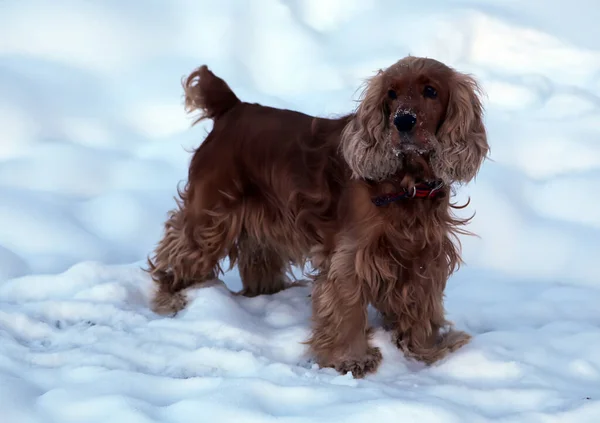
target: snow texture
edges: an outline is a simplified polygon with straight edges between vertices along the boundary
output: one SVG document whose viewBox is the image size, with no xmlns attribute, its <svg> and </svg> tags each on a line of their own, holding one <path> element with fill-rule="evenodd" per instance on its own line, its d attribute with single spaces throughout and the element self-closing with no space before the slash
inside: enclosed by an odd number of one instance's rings
<svg viewBox="0 0 600 423">
<path fill-rule="evenodd" d="M 25 0 L 0 2 L 0 423 L 141 422 L 411 422 L 596 423 L 600 421 L 600 204 L 597 195 L 600 171 L 600 6 L 593 0 L 551 1 L 492 0 L 479 2 L 383 0 L 312 0 L 130 1 Z M 350 112 L 364 78 L 408 54 L 434 57 L 478 77 L 486 92 L 486 120 L 492 152 L 476 181 L 458 190 L 458 200 L 472 199 L 463 215 L 477 213 L 470 227 L 481 238 L 462 238 L 466 265 L 448 282 L 447 317 L 474 336 L 472 343 L 430 368 L 406 359 L 392 344 L 389 334 L 378 328 L 374 340 L 385 356 L 380 370 L 362 381 L 314 366 L 304 344 L 310 330 L 310 288 L 294 288 L 273 296 L 248 299 L 231 295 L 223 284 L 190 292 L 191 305 L 174 319 L 157 316 L 147 308 L 153 285 L 139 268 L 158 240 L 178 184 L 185 180 L 191 150 L 201 142 L 210 123 L 190 128 L 191 119 L 183 113 L 181 77 L 205 62 L 245 100 L 322 115 Z M 241 288 L 236 269 L 222 278 L 229 289 Z"/>
</svg>

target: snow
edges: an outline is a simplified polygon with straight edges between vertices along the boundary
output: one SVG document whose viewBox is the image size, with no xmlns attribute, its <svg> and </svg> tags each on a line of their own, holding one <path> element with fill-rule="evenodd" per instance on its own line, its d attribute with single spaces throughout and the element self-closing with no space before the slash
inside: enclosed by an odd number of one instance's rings
<svg viewBox="0 0 600 423">
<path fill-rule="evenodd" d="M 151 2 L 108 0 L 101 2 L 27 0 L 0 4 L 0 423 L 241 421 L 338 422 L 600 422 L 600 245 L 600 208 L 596 193 L 600 180 L 600 9 L 593 0 L 572 0 L 567 8 L 540 0 L 435 1 L 418 3 L 401 0 L 361 1 L 240 0 Z M 378 372 L 362 380 L 315 367 L 303 343 L 310 331 L 310 288 L 296 287 L 270 297 L 246 298 L 232 295 L 220 281 L 208 288 L 190 291 L 190 306 L 175 318 L 159 317 L 147 308 L 153 286 L 140 267 L 159 238 L 177 186 L 186 178 L 190 150 L 202 141 L 209 123 L 192 128 L 182 106 L 181 77 L 205 62 L 246 100 L 318 114 L 341 114 L 353 109 L 363 79 L 407 54 L 431 56 L 478 77 L 486 92 L 486 119 L 492 151 L 476 181 L 459 190 L 458 201 L 471 197 L 471 205 L 460 214 L 477 213 L 470 227 L 480 238 L 462 238 L 466 265 L 448 282 L 446 305 L 449 319 L 474 336 L 471 343 L 431 368 L 406 359 L 392 344 L 389 334 L 378 328 L 374 337 L 385 358 Z M 228 288 L 241 288 L 236 269 L 222 278 Z"/>
</svg>

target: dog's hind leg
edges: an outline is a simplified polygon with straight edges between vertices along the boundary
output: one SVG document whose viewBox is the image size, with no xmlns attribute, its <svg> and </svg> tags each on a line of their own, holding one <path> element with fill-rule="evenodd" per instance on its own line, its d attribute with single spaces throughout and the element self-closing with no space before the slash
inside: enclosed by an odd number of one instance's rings
<svg viewBox="0 0 600 423">
<path fill-rule="evenodd" d="M 237 236 L 236 229 L 238 225 L 233 213 L 220 213 L 206 214 L 191 228 L 186 227 L 187 223 L 183 210 L 179 208 L 171 212 L 165 226 L 164 237 L 160 240 L 153 257 L 148 259 L 149 273 L 158 287 L 152 301 L 152 309 L 157 313 L 166 315 L 175 314 L 186 306 L 186 298 L 183 291 L 187 288 L 197 285 L 201 286 L 213 281 L 221 271 L 219 261 L 229 254 Z"/>
<path fill-rule="evenodd" d="M 243 290 L 239 294 L 251 297 L 259 295 L 268 295 L 276 293 L 288 287 L 290 282 L 286 275 L 286 260 L 276 250 L 265 243 L 257 240 L 252 237 L 245 232 L 241 233 L 238 243 L 238 267 L 243 286 Z"/>
</svg>

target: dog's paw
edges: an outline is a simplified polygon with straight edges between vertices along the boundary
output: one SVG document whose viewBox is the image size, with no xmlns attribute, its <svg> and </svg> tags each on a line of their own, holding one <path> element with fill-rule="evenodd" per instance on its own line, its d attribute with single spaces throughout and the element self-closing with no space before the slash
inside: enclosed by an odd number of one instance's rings
<svg viewBox="0 0 600 423">
<path fill-rule="evenodd" d="M 447 349 L 449 353 L 457 350 L 463 346 L 469 343 L 472 338 L 468 333 L 459 330 L 449 329 L 449 330 L 440 334 L 440 338 L 437 343 L 443 348 Z"/>
<path fill-rule="evenodd" d="M 353 377 L 358 378 L 364 378 L 367 374 L 375 372 L 379 366 L 383 358 L 380 349 L 376 347 L 369 347 L 365 356 L 359 359 L 355 359 L 345 360 L 335 365 L 334 368 L 342 374 L 352 373 Z"/>
<path fill-rule="evenodd" d="M 433 345 L 425 347 L 417 347 L 411 344 L 409 340 L 399 337 L 396 341 L 398 348 L 402 350 L 408 358 L 414 359 L 430 365 L 444 358 L 449 354 L 454 352 L 471 341 L 471 336 L 465 332 L 456 330 L 450 328 L 444 332 L 440 332 L 436 341 Z"/>
<path fill-rule="evenodd" d="M 169 316 L 174 317 L 177 313 L 185 308 L 188 302 L 186 295 L 182 290 L 174 293 L 165 292 L 159 290 L 155 295 L 152 301 L 151 308 L 154 312 L 160 315 Z"/>
</svg>

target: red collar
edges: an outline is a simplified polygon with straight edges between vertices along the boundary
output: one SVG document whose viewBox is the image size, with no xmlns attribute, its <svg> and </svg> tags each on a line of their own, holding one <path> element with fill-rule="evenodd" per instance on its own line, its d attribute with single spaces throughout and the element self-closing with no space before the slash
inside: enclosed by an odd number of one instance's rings
<svg viewBox="0 0 600 423">
<path fill-rule="evenodd" d="M 442 189 L 445 184 L 441 181 L 434 181 L 432 182 L 425 182 L 414 185 L 412 189 L 403 189 L 403 191 L 386 194 L 372 198 L 372 202 L 378 207 L 388 205 L 392 203 L 403 199 L 424 198 L 434 198 L 444 193 Z"/>
</svg>

